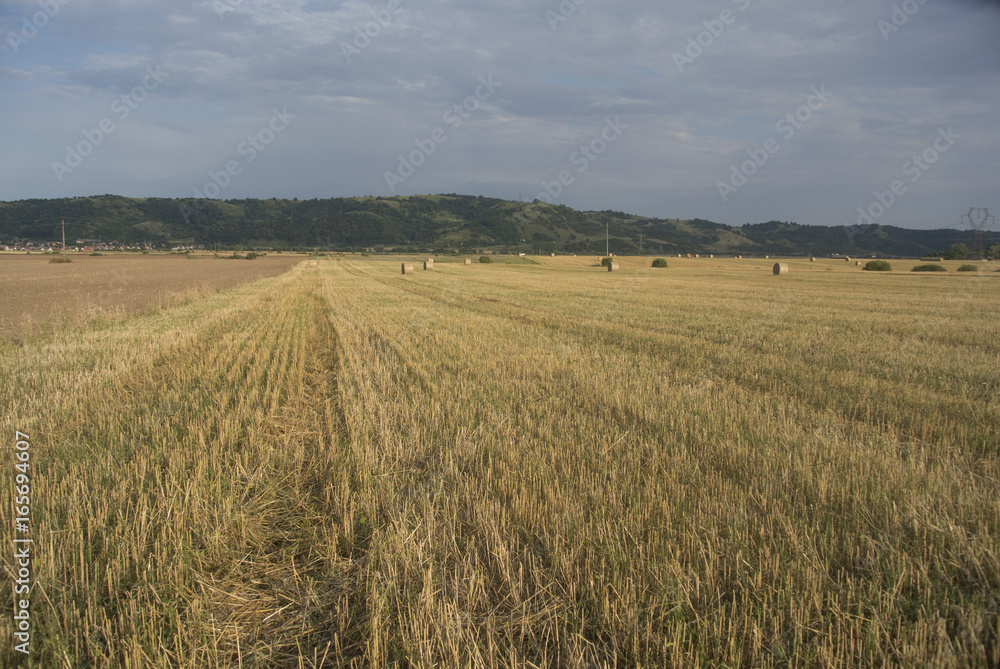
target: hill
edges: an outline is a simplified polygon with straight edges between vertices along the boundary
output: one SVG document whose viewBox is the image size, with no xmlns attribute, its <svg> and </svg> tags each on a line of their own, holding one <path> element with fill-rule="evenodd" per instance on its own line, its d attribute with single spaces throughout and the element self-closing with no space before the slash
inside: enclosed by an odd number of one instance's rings
<svg viewBox="0 0 1000 669">
<path fill-rule="evenodd" d="M 113 195 L 0 202 L 0 242 L 59 240 L 59 220 L 66 220 L 67 240 L 86 239 L 129 243 L 144 242 L 158 246 L 189 244 L 274 248 L 379 249 L 418 252 L 471 252 L 480 250 L 541 253 L 603 253 L 607 227 L 612 252 L 662 254 L 691 253 L 800 255 L 917 256 L 938 253 L 956 243 L 972 244 L 971 233 L 958 230 L 916 230 L 880 225 L 841 227 L 814 226 L 778 221 L 734 227 L 705 220 L 654 219 L 615 211 L 577 211 L 566 206 L 508 201 L 478 196 L 449 194 L 395 197 L 360 197 L 304 200 L 254 199 L 220 201 L 187 199 L 127 198 Z"/>
</svg>

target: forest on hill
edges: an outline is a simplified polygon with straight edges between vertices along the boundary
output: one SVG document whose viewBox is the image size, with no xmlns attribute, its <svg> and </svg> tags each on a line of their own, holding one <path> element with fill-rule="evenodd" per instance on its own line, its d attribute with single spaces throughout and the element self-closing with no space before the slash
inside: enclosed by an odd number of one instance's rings
<svg viewBox="0 0 1000 669">
<path fill-rule="evenodd" d="M 0 244 L 18 240 L 58 241 L 61 234 L 60 221 L 65 221 L 68 243 L 80 240 L 145 244 L 160 247 L 182 244 L 270 249 L 320 249 L 447 253 L 483 251 L 541 253 L 603 253 L 608 234 L 612 253 L 624 254 L 720 253 L 731 254 L 896 256 L 913 257 L 941 253 L 959 243 L 975 248 L 972 233 L 959 229 L 919 230 L 879 225 L 829 227 L 774 221 L 736 227 L 701 219 L 655 219 L 614 211 L 580 211 L 561 205 L 519 202 L 476 196 L 447 194 L 392 197 L 359 197 L 301 200 L 268 199 L 214 200 L 121 197 L 113 195 L 0 202 Z"/>
</svg>

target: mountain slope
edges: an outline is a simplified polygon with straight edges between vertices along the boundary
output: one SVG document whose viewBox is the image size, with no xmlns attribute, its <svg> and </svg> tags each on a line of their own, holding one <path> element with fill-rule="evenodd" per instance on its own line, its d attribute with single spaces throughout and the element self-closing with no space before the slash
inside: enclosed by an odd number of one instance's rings
<svg viewBox="0 0 1000 669">
<path fill-rule="evenodd" d="M 648 253 L 664 254 L 691 253 L 801 255 L 851 254 L 856 255 L 915 256 L 937 253 L 955 243 L 972 244 L 971 233 L 958 230 L 912 230 L 889 226 L 824 227 L 774 221 L 735 227 L 704 220 L 653 219 L 614 211 L 582 212 L 563 206 L 451 194 L 401 197 L 366 197 L 305 200 L 251 199 L 226 201 L 105 196 L 0 202 L 0 241 L 60 239 L 60 219 L 66 220 L 67 240 L 90 239 L 126 242 L 219 244 L 285 248 L 293 247 L 352 249 L 378 247 L 398 250 L 447 252 L 486 249 L 515 252 L 603 253 L 606 233 L 610 238 L 610 251 L 621 254 Z"/>
</svg>

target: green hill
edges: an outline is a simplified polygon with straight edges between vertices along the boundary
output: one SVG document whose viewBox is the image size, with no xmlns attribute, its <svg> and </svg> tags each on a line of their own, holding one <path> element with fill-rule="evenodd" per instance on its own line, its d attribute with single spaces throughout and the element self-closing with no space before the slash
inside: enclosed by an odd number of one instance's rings
<svg viewBox="0 0 1000 669">
<path fill-rule="evenodd" d="M 517 202 L 482 197 L 450 194 L 401 197 L 362 197 L 306 200 L 252 199 L 226 201 L 105 196 L 0 202 L 0 242 L 58 240 L 60 219 L 66 220 L 67 240 L 96 239 L 126 243 L 146 242 L 160 246 L 180 243 L 275 248 L 361 249 L 366 248 L 437 253 L 488 249 L 501 252 L 603 253 L 606 227 L 610 235 L 612 252 L 623 254 L 647 253 L 658 254 L 690 253 L 800 255 L 849 254 L 853 255 L 916 256 L 938 253 L 956 243 L 972 244 L 970 232 L 955 230 L 912 230 L 889 226 L 826 227 L 774 221 L 735 227 L 704 220 L 653 219 L 615 211 L 581 212 L 565 206 Z"/>
</svg>

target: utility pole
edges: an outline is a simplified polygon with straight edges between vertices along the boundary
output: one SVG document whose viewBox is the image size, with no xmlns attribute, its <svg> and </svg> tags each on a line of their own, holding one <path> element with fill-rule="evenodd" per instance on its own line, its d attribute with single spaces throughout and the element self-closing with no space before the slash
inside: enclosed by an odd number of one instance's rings
<svg viewBox="0 0 1000 669">
<path fill-rule="evenodd" d="M 65 226 L 64 219 L 61 220 L 62 230 L 62 253 L 64 260 L 66 256 Z"/>
<path fill-rule="evenodd" d="M 963 221 L 967 221 L 970 229 L 973 233 L 976 259 L 983 259 L 983 230 L 994 222 L 995 217 L 990 215 L 988 208 L 970 208 L 969 213 L 963 216 Z"/>
<path fill-rule="evenodd" d="M 606 257 L 610 257 L 609 250 L 609 221 L 606 221 Z"/>
</svg>

